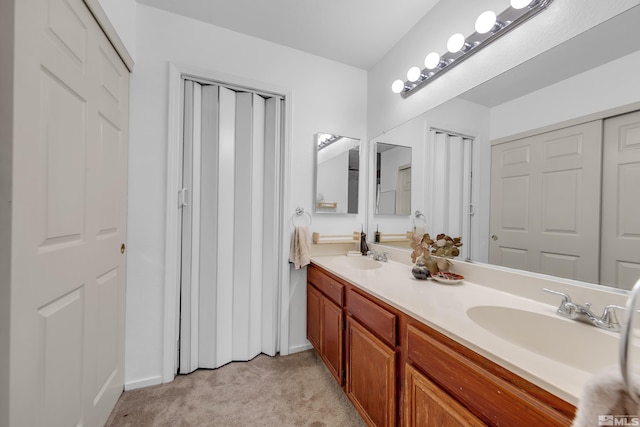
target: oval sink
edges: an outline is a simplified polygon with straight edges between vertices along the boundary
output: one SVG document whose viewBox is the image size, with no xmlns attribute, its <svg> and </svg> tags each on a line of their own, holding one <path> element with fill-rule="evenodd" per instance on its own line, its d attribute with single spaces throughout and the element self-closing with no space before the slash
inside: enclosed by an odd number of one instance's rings
<svg viewBox="0 0 640 427">
<path fill-rule="evenodd" d="M 368 270 L 377 269 L 382 267 L 382 263 L 374 260 L 368 257 L 349 257 L 345 256 L 344 258 L 340 258 L 338 262 L 346 267 L 361 270 Z"/>
<path fill-rule="evenodd" d="M 578 322 L 528 311 L 498 306 L 476 306 L 467 310 L 467 314 L 474 322 L 488 331 L 512 343 L 543 356 L 590 373 L 593 373 L 607 366 L 618 363 L 618 351 L 619 337 L 607 334 L 593 326 Z"/>
</svg>

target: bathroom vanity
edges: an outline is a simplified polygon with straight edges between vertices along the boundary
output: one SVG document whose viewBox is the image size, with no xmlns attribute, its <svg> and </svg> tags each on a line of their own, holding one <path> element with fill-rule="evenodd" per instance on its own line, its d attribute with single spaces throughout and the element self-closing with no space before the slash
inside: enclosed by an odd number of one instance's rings
<svg viewBox="0 0 640 427">
<path fill-rule="evenodd" d="M 570 426 L 575 413 L 576 391 L 562 389 L 531 372 L 530 365 L 536 365 L 550 376 L 560 375 L 562 365 L 545 364 L 545 359 L 519 352 L 489 334 L 481 332 L 465 313 L 469 304 L 510 303 L 509 298 L 502 292 L 467 283 L 455 286 L 415 280 L 411 276 L 410 267 L 399 263 L 384 263 L 362 258 L 350 266 L 348 257 L 342 256 L 315 256 L 307 271 L 307 332 L 309 340 L 368 425 L 375 426 L 483 426 Z M 465 304 L 458 301 L 465 298 L 475 300 Z M 515 301 L 526 300 L 517 296 Z"/>
</svg>

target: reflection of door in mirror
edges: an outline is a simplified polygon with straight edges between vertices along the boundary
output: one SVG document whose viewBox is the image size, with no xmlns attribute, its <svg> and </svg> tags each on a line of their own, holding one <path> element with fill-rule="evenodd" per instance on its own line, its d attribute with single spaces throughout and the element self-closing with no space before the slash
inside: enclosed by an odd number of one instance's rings
<svg viewBox="0 0 640 427">
<path fill-rule="evenodd" d="M 498 145 L 492 146 L 491 219 L 491 232 L 493 239 L 490 244 L 490 262 L 499 265 L 591 282 L 598 282 L 598 243 L 600 211 L 593 208 L 598 206 L 600 194 L 601 136 L 601 120 L 549 132 Z"/>
<path fill-rule="evenodd" d="M 630 290 L 640 276 L 640 193 L 638 189 L 640 182 L 640 111 L 604 120 L 604 132 L 602 210 L 601 265 L 600 283 Z"/>
<path fill-rule="evenodd" d="M 398 170 L 396 186 L 396 202 L 395 211 L 397 215 L 410 215 L 411 211 L 411 164 L 398 166 Z"/>
<path fill-rule="evenodd" d="M 472 143 L 474 138 L 453 132 L 436 129 L 431 129 L 429 138 L 428 157 L 430 184 L 425 210 L 429 232 L 433 238 L 438 234 L 443 233 L 452 237 L 461 237 L 463 244 L 460 251 L 459 259 L 468 259 L 471 245 L 471 217 L 473 213 L 471 204 L 472 155 Z"/>
<path fill-rule="evenodd" d="M 637 186 L 640 181 L 640 111 L 604 120 L 598 120 L 495 145 L 492 150 L 490 263 L 573 279 L 630 289 L 640 275 L 640 201 L 637 195 Z M 599 208 L 602 198 L 602 213 Z"/>
</svg>

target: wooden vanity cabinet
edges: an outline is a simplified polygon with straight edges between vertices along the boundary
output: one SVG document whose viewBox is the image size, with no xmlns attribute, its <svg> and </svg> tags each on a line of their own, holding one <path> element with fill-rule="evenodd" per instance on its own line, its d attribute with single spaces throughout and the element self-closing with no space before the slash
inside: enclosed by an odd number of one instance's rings
<svg viewBox="0 0 640 427">
<path fill-rule="evenodd" d="M 405 379 L 404 422 L 406 426 L 427 426 L 450 427 L 481 427 L 486 425 L 476 417 L 466 408 L 408 363 L 405 367 Z"/>
<path fill-rule="evenodd" d="M 575 407 L 390 305 L 370 295 L 365 291 L 313 265 L 308 267 L 307 310 L 307 336 L 358 411 L 369 426 L 440 427 L 514 426 L 570 426 L 575 414 Z"/>
<path fill-rule="evenodd" d="M 326 274 L 313 266 L 309 266 L 307 274 L 308 278 L 307 287 L 307 337 L 323 360 L 330 371 L 340 385 L 344 383 L 343 354 L 344 345 L 343 341 L 344 317 L 343 307 L 344 295 L 344 285 L 335 278 Z"/>
<path fill-rule="evenodd" d="M 350 288 L 347 292 L 347 318 L 346 373 L 345 392 L 369 426 L 396 426 L 397 384 L 396 370 L 397 356 L 397 316 L 358 292 Z"/>
<path fill-rule="evenodd" d="M 567 426 L 571 425 L 575 410 L 573 406 L 470 350 L 430 328 L 409 322 L 406 329 L 406 378 L 420 374 L 421 379 L 428 381 L 434 396 L 439 396 L 436 402 L 429 402 L 434 406 L 433 413 L 439 413 L 440 402 L 446 402 L 465 423 L 440 424 L 445 425 L 536 426 Z M 416 407 L 416 401 L 410 398 L 412 392 L 409 385 L 406 390 L 405 419 L 407 425 L 423 425 L 410 423 L 418 411 L 432 411 Z"/>
</svg>

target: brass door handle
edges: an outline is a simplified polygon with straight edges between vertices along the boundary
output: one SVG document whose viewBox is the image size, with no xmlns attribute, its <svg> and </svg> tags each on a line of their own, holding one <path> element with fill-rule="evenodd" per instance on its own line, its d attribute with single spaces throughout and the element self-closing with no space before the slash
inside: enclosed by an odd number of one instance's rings
<svg viewBox="0 0 640 427">
<path fill-rule="evenodd" d="M 120 249 L 121 254 L 124 254 L 126 250 L 126 246 L 125 243 L 122 243 Z"/>
</svg>

